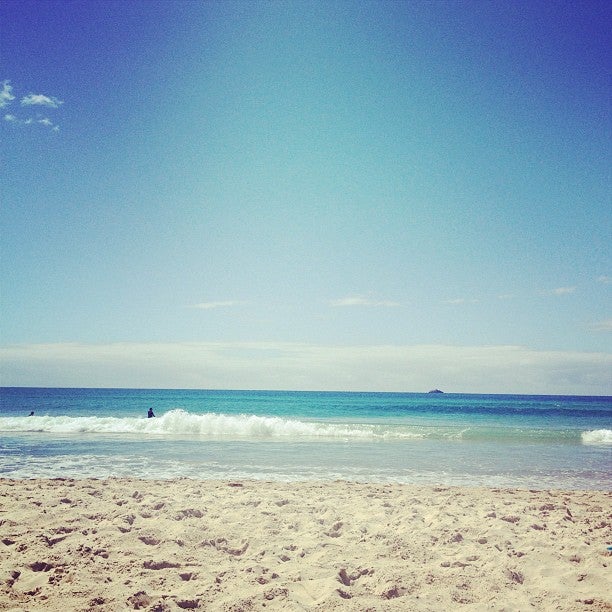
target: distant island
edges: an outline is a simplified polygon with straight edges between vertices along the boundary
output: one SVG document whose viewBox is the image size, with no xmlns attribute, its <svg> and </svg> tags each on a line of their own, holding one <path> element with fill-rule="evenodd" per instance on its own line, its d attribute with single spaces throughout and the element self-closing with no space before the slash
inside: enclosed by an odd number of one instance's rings
<svg viewBox="0 0 612 612">
<path fill-rule="evenodd" d="M 438 389 L 434 389 L 427 392 L 430 394 L 443 394 L 444 392 Z"/>
</svg>

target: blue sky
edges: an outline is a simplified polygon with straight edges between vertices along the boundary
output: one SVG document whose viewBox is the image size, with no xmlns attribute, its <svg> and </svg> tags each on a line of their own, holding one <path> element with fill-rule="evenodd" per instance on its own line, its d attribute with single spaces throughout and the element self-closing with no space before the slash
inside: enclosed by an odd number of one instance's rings
<svg viewBox="0 0 612 612">
<path fill-rule="evenodd" d="M 432 386 L 457 391 L 612 394 L 612 291 L 610 155 L 610 9 L 606 2 L 117 2 L 34 2 L 7 0 L 0 5 L 0 124 L 2 176 L 0 376 L 4 385 L 139 386 L 423 391 Z"/>
</svg>

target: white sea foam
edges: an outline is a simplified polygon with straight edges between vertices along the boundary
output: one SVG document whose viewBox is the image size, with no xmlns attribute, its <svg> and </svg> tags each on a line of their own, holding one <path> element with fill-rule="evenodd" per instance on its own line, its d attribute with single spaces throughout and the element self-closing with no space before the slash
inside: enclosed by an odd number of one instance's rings
<svg viewBox="0 0 612 612">
<path fill-rule="evenodd" d="M 612 445 L 612 431 L 607 429 L 580 432 L 569 430 L 549 430 L 497 427 L 426 426 L 410 424 L 374 423 L 354 423 L 320 420 L 314 421 L 251 414 L 191 413 L 181 409 L 173 409 L 155 418 L 132 417 L 58 416 L 0 417 L 0 431 L 18 433 L 34 432 L 63 435 L 78 434 L 98 434 L 127 435 L 139 437 L 179 437 L 257 440 L 265 439 L 290 440 L 300 439 L 335 440 L 390 440 L 405 441 L 427 439 L 434 439 L 466 443 L 473 440 L 506 441 L 535 440 L 569 442 L 581 442 L 586 445 Z"/>
<path fill-rule="evenodd" d="M 43 432 L 59 434 L 102 433 L 106 434 L 163 435 L 176 435 L 243 438 L 296 438 L 309 437 L 337 439 L 341 438 L 366 439 L 399 438 L 419 438 L 423 436 L 417 432 L 400 431 L 372 424 L 350 424 L 319 422 L 312 422 L 268 416 L 251 415 L 230 415 L 218 413 L 194 414 L 176 408 L 159 417 L 150 419 L 140 418 L 44 416 L 0 418 L 0 431 L 15 432 Z"/>
<path fill-rule="evenodd" d="M 583 444 L 590 445 L 612 445 L 612 430 L 606 429 L 598 429 L 600 430 L 587 431 L 583 432 L 581 436 Z"/>
</svg>

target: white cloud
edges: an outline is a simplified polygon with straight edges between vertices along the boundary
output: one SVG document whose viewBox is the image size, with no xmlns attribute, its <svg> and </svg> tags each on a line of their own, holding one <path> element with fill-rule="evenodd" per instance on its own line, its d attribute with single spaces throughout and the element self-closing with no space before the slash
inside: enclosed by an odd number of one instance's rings
<svg viewBox="0 0 612 612">
<path fill-rule="evenodd" d="M 11 113 L 8 113 L 4 115 L 4 120 L 10 123 L 12 123 L 16 125 L 28 125 L 30 124 L 34 121 L 31 119 L 24 120 Z"/>
<path fill-rule="evenodd" d="M 44 117 L 41 113 L 36 113 L 36 117 L 29 117 L 23 118 L 16 114 L 8 113 L 4 115 L 4 120 L 17 126 L 39 124 L 51 129 L 51 131 L 58 132 L 60 127 L 52 122 L 49 117 Z M 52 97 L 41 94 L 29 94 L 21 98 L 21 106 L 28 107 L 32 107 L 41 106 L 56 109 L 60 107 L 64 102 L 55 97 Z M 2 90 L 0 90 L 0 108 L 8 106 L 15 98 L 10 81 L 6 80 L 2 82 Z"/>
<path fill-rule="evenodd" d="M 544 295 L 548 295 L 561 296 L 571 294 L 575 292 L 577 288 L 576 286 L 566 286 L 564 287 L 560 287 L 550 290 L 541 292 Z"/>
<path fill-rule="evenodd" d="M 4 108 L 13 101 L 15 97 L 12 93 L 13 88 L 12 87 L 9 80 L 4 80 L 2 83 L 2 89 L 0 92 L 0 108 Z"/>
<path fill-rule="evenodd" d="M 333 300 L 330 301 L 330 305 L 334 307 L 351 307 L 355 306 L 378 307 L 395 307 L 400 306 L 400 302 L 385 300 L 377 300 L 361 295 L 355 295 Z"/>
<path fill-rule="evenodd" d="M 53 123 L 49 118 L 45 117 L 45 118 L 39 120 L 36 122 L 52 129 L 50 131 L 59 132 L 59 126 Z"/>
<path fill-rule="evenodd" d="M 21 101 L 21 106 L 28 106 L 37 105 L 49 107 L 53 108 L 57 108 L 65 102 L 60 100 L 55 97 L 51 97 L 41 94 L 29 94 L 23 97 Z"/>
<path fill-rule="evenodd" d="M 4 115 L 4 120 L 10 123 L 17 125 L 33 125 L 34 123 L 42 125 L 51 128 L 51 131 L 58 132 L 59 130 L 59 126 L 53 123 L 49 118 L 45 117 L 41 119 L 34 120 L 33 118 L 21 119 L 13 114 L 8 113 Z"/>
<path fill-rule="evenodd" d="M 562 351 L 539 351 L 519 346 L 462 346 L 424 345 L 339 346 L 286 343 L 117 343 L 113 344 L 43 344 L 0 347 L 0 369 L 3 374 L 3 384 L 9 386 L 117 387 L 251 389 L 399 391 L 426 391 L 436 387 L 448 392 L 612 395 L 612 354 Z"/>
<path fill-rule="evenodd" d="M 591 330 L 599 332 L 612 332 L 612 319 L 608 319 L 596 323 L 591 326 Z"/>
<path fill-rule="evenodd" d="M 597 280 L 598 282 L 604 284 L 612 284 L 612 277 L 607 275 L 602 275 L 597 278 Z"/>
<path fill-rule="evenodd" d="M 193 308 L 205 310 L 217 309 L 218 308 L 231 307 L 239 304 L 242 302 L 229 300 L 227 301 L 220 301 L 204 302 L 191 305 L 190 307 Z"/>
<path fill-rule="evenodd" d="M 450 304 L 451 305 L 470 304 L 474 304 L 479 303 L 477 299 L 456 298 L 454 299 L 446 300 L 442 303 Z"/>
</svg>

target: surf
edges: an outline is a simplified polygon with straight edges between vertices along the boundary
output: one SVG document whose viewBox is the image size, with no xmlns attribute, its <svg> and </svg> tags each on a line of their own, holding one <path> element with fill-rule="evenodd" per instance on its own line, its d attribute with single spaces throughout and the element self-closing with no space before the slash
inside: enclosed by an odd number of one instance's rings
<svg viewBox="0 0 612 612">
<path fill-rule="evenodd" d="M 155 418 L 99 416 L 58 416 L 0 417 L 0 431 L 15 433 L 34 433 L 56 435 L 112 434 L 118 436 L 133 436 L 145 438 L 175 437 L 258 440 L 267 439 L 288 440 L 311 439 L 336 441 L 343 440 L 375 441 L 379 440 L 394 441 L 442 440 L 450 442 L 488 441 L 511 442 L 549 442 L 604 446 L 612 445 L 612 431 L 607 429 L 591 430 L 530 428 L 452 425 L 420 425 L 405 423 L 362 423 L 319 420 L 308 420 L 251 414 L 230 414 L 211 412 L 202 414 L 192 413 L 182 409 L 173 409 Z"/>
<path fill-rule="evenodd" d="M 220 413 L 193 414 L 181 409 L 174 409 L 158 417 L 150 419 L 127 417 L 80 417 L 58 416 L 10 417 L 0 418 L 0 431 L 13 432 L 32 432 L 58 434 L 128 434 L 157 436 L 178 435 L 205 437 L 260 438 L 294 438 L 311 437 L 336 439 L 341 438 L 366 438 L 384 435 L 384 432 L 377 431 L 376 426 L 314 422 L 271 416 L 263 416 L 252 414 L 231 415 Z"/>
<path fill-rule="evenodd" d="M 582 432 L 581 437 L 583 444 L 587 445 L 608 446 L 612 446 L 612 430 L 606 429 L 595 430 Z"/>
</svg>

